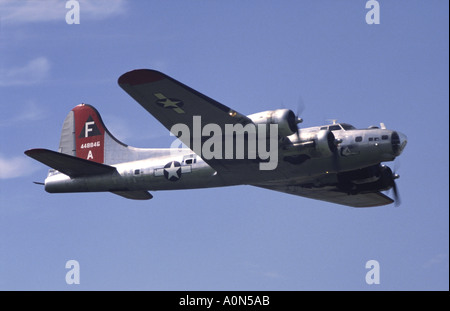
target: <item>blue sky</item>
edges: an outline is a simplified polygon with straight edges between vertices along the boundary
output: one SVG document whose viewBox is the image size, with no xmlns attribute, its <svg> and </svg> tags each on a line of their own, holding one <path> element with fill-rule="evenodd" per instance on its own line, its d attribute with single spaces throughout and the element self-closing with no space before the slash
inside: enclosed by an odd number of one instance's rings
<svg viewBox="0 0 450 311">
<path fill-rule="evenodd" d="M 80 24 L 67 25 L 65 1 L 0 1 L 0 221 L 0 290 L 378 290 L 449 290 L 449 284 L 449 105 L 449 1 L 380 1 L 380 25 L 367 25 L 365 0 L 339 1 L 80 1 Z M 138 147 L 169 147 L 173 140 L 168 131 L 117 85 L 117 77 L 137 67 L 157 69 L 228 106 L 244 114 L 284 107 L 296 110 L 300 100 L 303 106 L 304 127 L 326 124 L 331 118 L 362 128 L 384 122 L 388 128 L 401 131 L 408 136 L 408 145 L 395 165 L 401 177 L 398 181 L 402 202 L 400 207 L 389 206 L 366 209 L 356 209 L 246 186 L 184 191 L 157 191 L 151 201 L 136 202 L 106 193 L 50 195 L 32 181 L 44 181 L 48 168 L 24 156 L 24 150 L 39 147 L 57 150 L 63 119 L 73 107 L 83 102 L 97 107 L 110 132 L 127 144 Z M 68 285 L 65 281 L 67 260 L 77 260 L 80 265 L 80 285 Z M 380 265 L 380 285 L 368 285 L 365 281 L 368 260 L 377 260 Z"/>
</svg>

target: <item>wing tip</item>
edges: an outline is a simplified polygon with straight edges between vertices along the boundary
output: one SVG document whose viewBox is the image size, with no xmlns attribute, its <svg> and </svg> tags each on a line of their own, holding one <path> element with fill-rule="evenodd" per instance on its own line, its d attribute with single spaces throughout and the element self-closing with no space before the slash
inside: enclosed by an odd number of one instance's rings
<svg viewBox="0 0 450 311">
<path fill-rule="evenodd" d="M 33 148 L 35 149 L 31 149 L 24 151 L 24 154 L 31 157 L 36 154 L 38 154 L 43 153 L 47 151 L 47 149 L 41 148 Z"/>
<path fill-rule="evenodd" d="M 120 76 L 118 80 L 118 85 L 126 85 L 124 84 L 133 85 L 137 85 L 149 83 L 158 81 L 163 80 L 166 76 L 162 73 L 158 71 L 149 69 L 137 69 L 128 72 Z"/>
</svg>

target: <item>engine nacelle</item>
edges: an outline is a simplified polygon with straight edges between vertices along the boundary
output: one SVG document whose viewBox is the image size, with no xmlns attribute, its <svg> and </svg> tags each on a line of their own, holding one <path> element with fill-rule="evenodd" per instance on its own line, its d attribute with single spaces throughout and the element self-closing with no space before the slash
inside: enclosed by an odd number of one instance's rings
<svg viewBox="0 0 450 311">
<path fill-rule="evenodd" d="M 320 130 L 317 134 L 315 141 L 316 152 L 317 151 L 323 156 L 329 156 L 333 154 L 336 151 L 337 147 L 335 143 L 335 137 L 332 131 L 326 130 Z"/>
<path fill-rule="evenodd" d="M 374 165 L 366 168 L 348 172 L 338 174 L 339 186 L 341 189 L 353 194 L 360 193 L 366 193 L 378 191 L 383 191 L 391 189 L 394 185 L 394 180 L 395 176 L 390 168 L 386 166 L 382 165 Z"/>
<path fill-rule="evenodd" d="M 284 137 L 289 136 L 296 133 L 298 129 L 297 126 L 298 120 L 293 111 L 288 109 L 279 109 L 271 111 L 266 111 L 254 114 L 247 116 L 256 124 L 268 124 L 266 125 L 274 124 L 278 124 L 278 135 Z"/>
</svg>

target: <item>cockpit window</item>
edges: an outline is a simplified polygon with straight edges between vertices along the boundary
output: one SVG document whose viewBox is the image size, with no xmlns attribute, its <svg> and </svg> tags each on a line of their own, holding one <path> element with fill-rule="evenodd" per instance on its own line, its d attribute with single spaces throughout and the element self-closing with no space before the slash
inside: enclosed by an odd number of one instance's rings
<svg viewBox="0 0 450 311">
<path fill-rule="evenodd" d="M 327 129 L 331 131 L 346 130 L 351 130 L 356 129 L 355 127 L 349 124 L 345 123 L 341 123 L 339 124 L 333 124 L 328 126 L 324 126 L 319 129 L 322 130 L 327 130 Z"/>
<path fill-rule="evenodd" d="M 349 124 L 343 123 L 341 123 L 342 128 L 345 130 L 351 130 L 355 129 L 355 127 Z"/>
<path fill-rule="evenodd" d="M 338 124 L 329 126 L 329 130 L 332 131 L 334 131 L 341 130 L 341 129 L 340 125 L 336 125 Z"/>
</svg>

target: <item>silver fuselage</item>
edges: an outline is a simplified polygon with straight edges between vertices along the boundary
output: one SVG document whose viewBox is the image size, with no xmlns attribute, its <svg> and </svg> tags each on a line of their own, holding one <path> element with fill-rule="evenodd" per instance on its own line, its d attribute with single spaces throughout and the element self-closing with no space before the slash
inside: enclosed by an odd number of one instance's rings
<svg viewBox="0 0 450 311">
<path fill-rule="evenodd" d="M 55 170 L 50 170 L 49 174 L 45 181 L 45 190 L 50 193 L 83 192 L 151 190 L 167 190 L 205 188 L 246 184 L 251 184 L 308 183 L 318 185 L 336 182 L 336 173 L 350 171 L 393 160 L 400 154 L 406 143 L 406 135 L 390 130 L 377 128 L 361 129 L 331 129 L 336 124 L 319 127 L 303 128 L 296 134 L 280 139 L 279 148 L 278 165 L 274 170 L 262 171 L 254 175 L 236 175 L 232 178 L 218 174 L 200 157 L 187 148 L 174 150 L 168 149 L 159 149 L 158 156 L 134 161 L 111 164 L 118 171 L 113 174 L 72 178 Z M 338 156 L 322 152 L 317 146 L 316 138 L 320 133 L 327 130 L 333 132 L 338 150 Z M 306 160 L 297 161 L 302 155 Z"/>
</svg>

